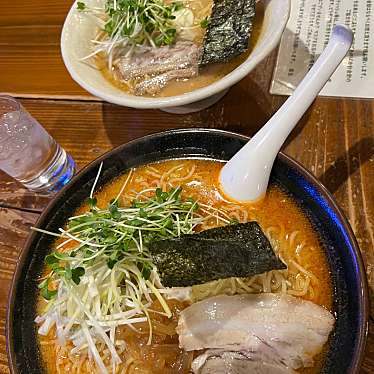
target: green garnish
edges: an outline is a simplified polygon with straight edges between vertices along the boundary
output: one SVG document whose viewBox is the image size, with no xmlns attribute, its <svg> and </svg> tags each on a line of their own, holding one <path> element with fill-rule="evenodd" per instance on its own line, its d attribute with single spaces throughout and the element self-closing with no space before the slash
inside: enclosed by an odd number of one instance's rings
<svg viewBox="0 0 374 374">
<path fill-rule="evenodd" d="M 70 218 L 66 231 L 62 230 L 62 236 L 78 242 L 77 247 L 67 252 L 54 252 L 46 256 L 45 263 L 52 269 L 49 277 L 41 283 L 47 300 L 51 300 L 57 293 L 47 292 L 49 284 L 63 279 L 67 282 L 73 282 L 79 286 L 81 278 L 85 273 L 85 269 L 94 266 L 97 260 L 104 261 L 111 270 L 116 265 L 126 268 L 126 261 L 133 263 L 136 257 L 136 264 L 144 279 L 148 280 L 154 267 L 148 251 L 147 246 L 151 241 L 177 237 L 183 234 L 191 233 L 194 227 L 200 223 L 200 218 L 194 216 L 199 206 L 193 199 L 181 199 L 181 191 L 179 187 L 164 191 L 159 188 L 155 190 L 154 196 L 145 200 L 134 200 L 131 207 L 119 207 L 118 199 L 111 201 L 106 209 L 98 209 L 96 197 L 90 197 L 86 200 L 91 210 L 85 214 Z"/>
<path fill-rule="evenodd" d="M 87 200 L 87 202 L 91 210 L 95 208 L 97 203 L 97 199 L 96 198 L 92 198 L 90 196 Z"/>
<path fill-rule="evenodd" d="M 44 299 L 50 301 L 48 300 L 52 300 L 57 294 L 57 290 L 50 290 L 46 287 L 42 289 L 41 293 Z"/>
<path fill-rule="evenodd" d="M 85 274 L 85 269 L 82 267 L 76 267 L 78 268 L 71 269 L 71 278 L 76 285 L 79 285 L 81 277 Z"/>
<path fill-rule="evenodd" d="M 49 287 L 50 280 L 49 278 L 45 278 L 38 286 L 38 287 L 41 291 L 41 294 L 44 299 L 48 301 L 54 298 L 57 294 L 57 290 L 50 290 L 50 285 Z"/>
<path fill-rule="evenodd" d="M 132 169 L 129 173 L 117 196 L 103 209 L 99 208 L 94 193 L 103 166 L 101 162 L 87 201 L 90 211 L 70 218 L 65 229 L 60 228 L 58 233 L 36 228 L 34 230 L 62 239 L 55 251 L 45 257 L 45 262 L 50 272 L 39 283 L 40 294 L 48 302 L 43 314 L 37 317 L 36 321 L 39 325 L 39 333 L 46 335 L 53 326 L 57 326 L 56 333 L 58 341 L 73 341 L 77 352 L 91 353 L 100 372 L 107 373 L 107 367 L 97 349 L 105 347 L 110 353 L 111 361 L 115 367 L 121 360 L 117 352 L 116 329 L 121 326 L 134 326 L 138 323 L 147 322 L 149 326 L 148 345 L 152 340 L 152 326 L 149 314 L 156 312 L 150 307 L 156 299 L 164 309 L 160 313 L 170 318 L 173 314 L 164 298 L 167 291 L 161 283 L 152 257 L 148 248 L 154 240 L 177 238 L 184 234 L 189 234 L 205 220 L 213 218 L 223 223 L 229 223 L 227 216 L 216 209 L 203 203 L 199 205 L 194 199 L 182 197 L 181 188 L 173 188 L 168 191 L 156 189 L 152 193 L 147 189 L 138 193 L 130 206 L 122 206 L 120 197 L 132 177 Z"/>
<path fill-rule="evenodd" d="M 200 24 L 201 28 L 206 28 L 208 27 L 210 22 L 210 18 L 208 16 L 206 17 L 200 21 Z"/>
<path fill-rule="evenodd" d="M 82 2 L 77 2 L 77 9 L 80 11 L 84 11 L 86 8 L 86 4 Z"/>
<path fill-rule="evenodd" d="M 167 4 L 161 0 L 108 0 L 105 5 L 105 14 L 107 19 L 104 26 L 104 30 L 112 40 L 129 40 L 136 45 L 148 43 L 152 46 L 170 45 L 174 42 L 176 35 L 176 30 L 174 21 L 175 17 L 175 12 L 184 7 L 181 2 L 174 2 Z"/>
<path fill-rule="evenodd" d="M 51 253 L 45 257 L 45 263 L 50 266 L 54 266 L 52 265 L 59 263 L 59 259 L 60 260 L 57 255 L 59 254 L 55 253 Z"/>
<path fill-rule="evenodd" d="M 182 234 L 191 233 L 196 226 L 201 223 L 203 218 L 196 213 L 198 206 L 194 199 L 182 200 L 180 188 L 174 188 L 167 191 L 156 189 L 153 196 L 143 199 L 135 199 L 130 207 L 124 207 L 119 204 L 119 197 L 130 177 L 131 171 L 117 198 L 109 203 L 107 209 L 100 209 L 93 194 L 98 178 L 94 182 L 88 201 L 90 211 L 70 219 L 66 229 L 60 229 L 61 235 L 43 230 L 38 231 L 67 239 L 57 247 L 64 247 L 64 243 L 73 242 L 73 248 L 64 252 L 53 252 L 45 257 L 45 262 L 51 272 L 39 284 L 40 294 L 47 302 L 45 313 L 37 319 L 39 323 L 44 322 L 39 331 L 49 331 L 52 319 L 65 328 L 57 331 L 59 338 L 72 340 L 77 331 L 84 337 L 89 334 L 107 346 L 111 353 L 113 361 L 117 358 L 116 348 L 108 338 L 104 328 L 115 332 L 115 327 L 142 322 L 148 322 L 150 332 L 148 340 L 149 345 L 152 339 L 152 325 L 150 321 L 150 307 L 156 298 L 163 307 L 163 314 L 170 318 L 172 314 L 163 296 L 164 288 L 160 283 L 156 269 L 147 247 L 150 241 L 178 237 Z M 86 339 L 81 349 L 88 349 L 92 352 L 97 352 L 92 340 Z M 96 363 L 105 372 L 105 365 L 100 356 L 95 355 Z"/>
<path fill-rule="evenodd" d="M 229 224 L 231 225 L 235 225 L 240 223 L 238 219 L 237 218 L 233 218 L 231 219 Z"/>
<path fill-rule="evenodd" d="M 90 16 L 90 21 L 95 21 L 98 31 L 91 41 L 91 49 L 89 53 L 81 58 L 80 61 L 86 61 L 90 65 L 90 61 L 98 56 L 106 58 L 110 72 L 122 57 L 130 58 L 136 52 L 143 47 L 150 48 L 155 48 L 172 45 L 178 40 L 194 40 L 194 30 L 201 27 L 205 28 L 209 23 L 209 16 L 203 19 L 195 17 L 194 12 L 180 1 L 152 0 L 106 0 L 96 4 L 88 5 L 81 2 L 77 3 L 78 10 Z"/>
<path fill-rule="evenodd" d="M 152 269 L 152 265 L 149 263 L 143 263 L 142 266 L 142 272 L 141 272 L 144 279 L 147 280 L 150 278 Z"/>
</svg>

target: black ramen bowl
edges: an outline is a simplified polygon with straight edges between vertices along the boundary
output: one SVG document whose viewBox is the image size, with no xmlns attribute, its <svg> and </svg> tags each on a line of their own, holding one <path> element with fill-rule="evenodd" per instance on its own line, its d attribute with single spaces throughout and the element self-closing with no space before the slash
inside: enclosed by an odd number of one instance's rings
<svg viewBox="0 0 374 374">
<path fill-rule="evenodd" d="M 329 193 L 315 178 L 298 164 L 287 156 L 280 153 L 272 170 L 271 182 L 278 185 L 289 194 L 309 218 L 318 234 L 328 260 L 333 282 L 333 307 L 336 318 L 335 328 L 330 338 L 326 356 L 324 360 L 322 373 L 358 373 L 364 352 L 368 323 L 368 296 L 366 278 L 359 248 L 349 225 Z M 248 141 L 247 137 L 223 131 L 198 129 L 176 130 L 148 136 L 118 147 L 85 167 L 62 191 L 58 193 L 42 214 L 36 226 L 53 232 L 63 225 L 76 208 L 88 197 L 100 163 L 104 161 L 104 171 L 99 181 L 98 188 L 132 167 L 163 160 L 179 158 L 197 158 L 219 160 L 228 160 Z M 34 321 L 36 314 L 36 305 L 38 293 L 37 280 L 42 271 L 44 260 L 52 242 L 51 237 L 34 231 L 28 239 L 17 266 L 10 294 L 7 318 L 7 338 L 8 354 L 12 373 L 36 374 L 44 371 L 40 357 L 37 340 L 37 331 Z"/>
</svg>

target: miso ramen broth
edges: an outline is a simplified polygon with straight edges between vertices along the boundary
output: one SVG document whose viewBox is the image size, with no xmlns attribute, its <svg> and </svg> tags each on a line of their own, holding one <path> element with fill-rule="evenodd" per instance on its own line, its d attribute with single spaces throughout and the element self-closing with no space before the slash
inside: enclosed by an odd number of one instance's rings
<svg viewBox="0 0 374 374">
<path fill-rule="evenodd" d="M 171 96 L 183 94 L 211 84 L 233 71 L 249 57 L 260 36 L 264 15 L 264 5 L 253 0 L 224 0 L 215 4 L 213 0 L 184 0 L 180 1 L 152 0 L 136 0 L 131 2 L 112 0 L 100 0 L 96 7 L 82 2 L 78 3 L 79 11 L 97 23 L 96 35 L 92 35 L 89 52 L 86 56 L 82 56 L 80 61 L 100 70 L 105 78 L 122 91 L 139 96 Z M 226 26 L 222 27 L 224 21 Z"/>
<path fill-rule="evenodd" d="M 167 97 L 179 95 L 193 91 L 197 89 L 205 87 L 223 78 L 234 70 L 248 59 L 258 40 L 260 35 L 264 16 L 264 10 L 262 4 L 256 4 L 256 17 L 255 17 L 247 51 L 228 62 L 224 63 L 218 63 L 209 65 L 200 69 L 198 75 L 192 78 L 172 80 L 156 95 L 160 97 Z M 97 57 L 96 63 L 104 77 L 112 84 L 124 92 L 130 92 L 129 86 L 116 76 L 115 69 L 109 69 L 105 56 Z M 191 7 L 195 2 L 203 4 L 204 12 L 212 6 L 212 0 L 207 0 L 197 1 L 191 0 Z M 200 30 L 197 34 L 195 41 L 198 45 L 202 45 L 204 30 Z M 195 8 L 199 9 L 195 4 Z"/>
<path fill-rule="evenodd" d="M 158 299 L 154 298 L 150 310 L 150 320 L 153 327 L 152 338 L 149 342 L 149 324 L 145 322 L 120 327 L 116 332 L 116 339 L 124 342 L 117 350 L 122 362 L 115 369 L 115 373 L 189 373 L 192 361 L 200 352 L 187 352 L 179 348 L 176 328 L 180 312 L 194 302 L 220 294 L 283 293 L 310 301 L 331 311 L 332 305 L 331 279 L 327 262 L 317 234 L 306 216 L 292 199 L 276 185 L 271 185 L 265 198 L 257 204 L 241 204 L 227 200 L 219 193 L 218 178 L 222 164 L 214 161 L 188 159 L 168 161 L 141 166 L 119 177 L 99 190 L 95 195 L 98 209 L 105 209 L 115 196 L 119 196 L 119 206 L 127 207 L 132 206 L 133 202 L 149 198 L 157 188 L 167 191 L 180 186 L 182 189 L 181 196 L 198 201 L 198 213 L 207 218 L 194 230 L 201 231 L 223 225 L 221 217 L 228 221 L 233 220 L 240 222 L 257 221 L 272 245 L 275 252 L 287 266 L 287 270 L 275 270 L 249 278 L 234 278 L 215 281 L 192 287 L 192 300 L 179 301 L 175 299 L 166 299 L 171 312 L 171 318 L 166 317 Z M 48 373 L 78 373 L 85 374 L 99 372 L 94 360 L 84 351 L 78 352 L 73 350 L 73 345 L 70 341 L 60 347 L 56 338 L 56 329 L 52 328 L 46 336 L 40 336 L 40 348 Z M 323 352 L 314 357 L 314 367 L 297 370 L 306 373 L 318 373 L 323 362 Z M 110 373 L 112 367 L 109 350 L 99 344 L 97 348 Z M 61 252 L 68 251 L 71 247 L 71 241 L 61 246 L 63 240 L 59 238 L 54 245 Z M 89 205 L 84 202 L 74 215 L 78 216 L 89 210 Z M 45 306 L 45 301 L 40 297 L 39 310 L 41 314 Z"/>
</svg>

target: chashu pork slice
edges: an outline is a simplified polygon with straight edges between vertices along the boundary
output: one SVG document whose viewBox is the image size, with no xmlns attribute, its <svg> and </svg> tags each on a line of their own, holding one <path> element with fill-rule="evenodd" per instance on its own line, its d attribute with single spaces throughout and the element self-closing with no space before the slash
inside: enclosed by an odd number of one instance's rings
<svg viewBox="0 0 374 374">
<path fill-rule="evenodd" d="M 265 362 L 280 362 L 293 369 L 312 366 L 314 356 L 320 352 L 327 341 L 335 320 L 331 313 L 325 309 L 309 301 L 287 295 L 264 293 L 229 296 L 223 295 L 210 298 L 193 304 L 181 312 L 177 329 L 180 347 L 188 351 L 207 349 L 219 349 L 229 351 L 246 351 L 253 352 Z"/>
<path fill-rule="evenodd" d="M 173 80 L 195 77 L 198 73 L 198 61 L 200 53 L 199 47 L 191 41 L 179 41 L 172 45 L 157 47 L 138 47 L 129 57 L 122 57 L 116 65 L 120 80 L 131 83 L 129 84 L 133 89 L 133 93 L 137 95 L 155 95 L 165 87 L 167 83 Z"/>
<path fill-rule="evenodd" d="M 289 368 L 284 364 L 273 359 L 268 362 L 262 360 L 257 354 L 246 351 L 242 352 L 232 351 L 234 352 L 210 349 L 197 357 L 193 361 L 191 369 L 196 374 L 278 374 L 296 374 L 297 372 Z"/>
</svg>

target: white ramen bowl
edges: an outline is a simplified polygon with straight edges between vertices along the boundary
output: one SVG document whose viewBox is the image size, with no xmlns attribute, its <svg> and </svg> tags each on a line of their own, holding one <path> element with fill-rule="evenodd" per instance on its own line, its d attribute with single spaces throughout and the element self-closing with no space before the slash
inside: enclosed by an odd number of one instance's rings
<svg viewBox="0 0 374 374">
<path fill-rule="evenodd" d="M 290 5 L 290 0 L 262 0 L 264 8 L 264 18 L 259 37 L 252 51 L 246 60 L 229 74 L 209 85 L 180 95 L 167 97 L 144 97 L 131 95 L 114 86 L 103 76 L 101 72 L 80 61 L 82 57 L 92 52 L 90 40 L 94 38 L 98 28 L 91 19 L 77 10 L 77 0 L 72 6 L 66 18 L 61 35 L 61 50 L 63 59 L 67 69 L 74 80 L 91 94 L 111 103 L 129 107 L 145 109 L 161 109 L 175 113 L 186 113 L 200 110 L 213 104 L 225 94 L 230 87 L 242 79 L 262 61 L 278 44 L 289 17 Z M 105 0 L 85 0 L 86 5 L 95 6 L 101 4 Z"/>
</svg>

